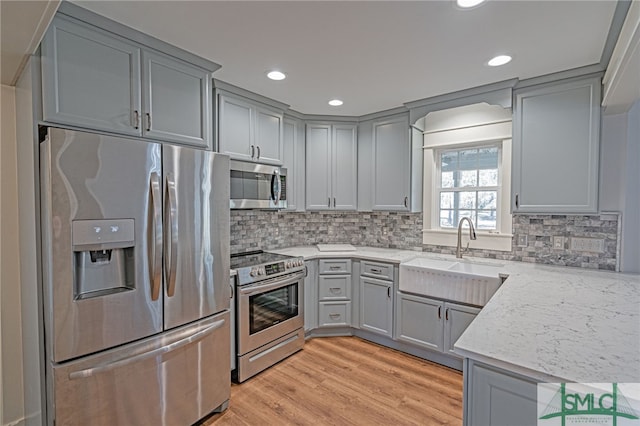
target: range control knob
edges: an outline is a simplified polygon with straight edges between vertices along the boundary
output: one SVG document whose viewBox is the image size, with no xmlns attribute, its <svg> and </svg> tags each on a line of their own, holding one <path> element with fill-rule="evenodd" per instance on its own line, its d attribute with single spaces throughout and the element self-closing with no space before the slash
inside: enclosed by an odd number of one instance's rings
<svg viewBox="0 0 640 426">
<path fill-rule="evenodd" d="M 265 275 L 265 268 L 263 267 L 261 267 L 258 272 L 259 275 Z"/>
<path fill-rule="evenodd" d="M 256 268 L 252 268 L 249 274 L 251 277 L 255 277 L 256 276 L 258 271 L 257 270 Z"/>
</svg>

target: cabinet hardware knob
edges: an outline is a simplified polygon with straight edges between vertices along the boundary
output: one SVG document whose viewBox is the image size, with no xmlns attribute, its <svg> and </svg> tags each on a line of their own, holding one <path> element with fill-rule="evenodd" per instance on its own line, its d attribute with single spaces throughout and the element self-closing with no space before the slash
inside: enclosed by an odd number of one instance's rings
<svg viewBox="0 0 640 426">
<path fill-rule="evenodd" d="M 137 131 L 139 129 L 140 121 L 139 111 L 138 110 L 134 110 L 134 127 Z"/>
</svg>

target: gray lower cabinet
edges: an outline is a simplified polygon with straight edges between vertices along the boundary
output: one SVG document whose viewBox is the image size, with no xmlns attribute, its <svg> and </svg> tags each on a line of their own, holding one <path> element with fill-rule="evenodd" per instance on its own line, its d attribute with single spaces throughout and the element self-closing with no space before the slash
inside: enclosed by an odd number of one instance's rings
<svg viewBox="0 0 640 426">
<path fill-rule="evenodd" d="M 446 353 L 458 357 L 453 351 L 453 345 L 480 311 L 480 308 L 453 303 L 416 295 L 397 292 L 397 314 L 396 318 L 397 324 L 396 339 L 421 347 Z"/>
<path fill-rule="evenodd" d="M 351 281 L 352 261 L 349 259 L 320 259 L 318 265 L 317 289 L 318 311 L 318 327 L 350 327 L 352 322 L 351 317 Z"/>
<path fill-rule="evenodd" d="M 307 269 L 307 275 L 304 281 L 304 326 L 305 332 L 310 331 L 318 327 L 318 289 L 317 285 L 318 279 L 318 260 L 309 260 L 304 262 Z"/>
<path fill-rule="evenodd" d="M 393 297 L 395 292 L 394 287 L 394 265 L 367 261 L 361 261 L 360 284 L 360 329 L 367 330 L 388 337 L 393 337 Z"/>
<path fill-rule="evenodd" d="M 218 91 L 218 106 L 219 110 L 218 119 L 218 151 L 229 155 L 236 160 L 252 161 L 281 165 L 283 161 L 283 112 L 263 106 L 244 98 L 222 91 Z"/>
<path fill-rule="evenodd" d="M 512 182 L 512 211 L 519 213 L 597 213 L 600 124 L 601 77 L 596 76 L 524 88 L 515 92 L 513 123 Z"/>
<path fill-rule="evenodd" d="M 471 426 L 480 425 L 485 426 L 535 426 L 537 422 L 537 382 L 532 379 L 507 371 L 466 359 L 464 385 L 464 426 Z"/>
<path fill-rule="evenodd" d="M 338 124 L 308 123 L 306 127 L 306 206 L 307 210 L 357 210 L 357 152 L 356 125 L 344 123 Z"/>
<path fill-rule="evenodd" d="M 49 122 L 136 136 L 206 148 L 212 148 L 211 72 L 178 59 L 144 47 L 119 36 L 66 16 L 57 15 L 44 36 L 41 47 L 43 106 L 43 119 Z"/>
</svg>

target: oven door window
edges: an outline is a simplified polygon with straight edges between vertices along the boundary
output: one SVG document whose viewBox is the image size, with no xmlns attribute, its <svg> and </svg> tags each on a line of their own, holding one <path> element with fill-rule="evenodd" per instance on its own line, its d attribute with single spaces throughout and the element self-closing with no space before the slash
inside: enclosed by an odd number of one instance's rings
<svg viewBox="0 0 640 426">
<path fill-rule="evenodd" d="M 277 324 L 285 321 L 298 315 L 298 282 L 293 284 L 255 295 L 249 297 L 250 334 L 254 334 Z"/>
</svg>

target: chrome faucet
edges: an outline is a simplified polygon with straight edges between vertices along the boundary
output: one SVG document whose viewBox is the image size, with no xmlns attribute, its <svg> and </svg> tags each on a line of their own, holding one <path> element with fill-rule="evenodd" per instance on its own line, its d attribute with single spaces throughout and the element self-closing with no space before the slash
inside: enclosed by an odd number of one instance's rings
<svg viewBox="0 0 640 426">
<path fill-rule="evenodd" d="M 469 217 L 462 217 L 459 222 L 458 228 L 456 258 L 462 258 L 462 253 L 468 249 L 470 243 L 467 243 L 466 249 L 462 249 L 462 225 L 465 220 L 469 223 L 469 236 L 470 240 L 477 240 L 475 229 L 473 223 Z"/>
</svg>

